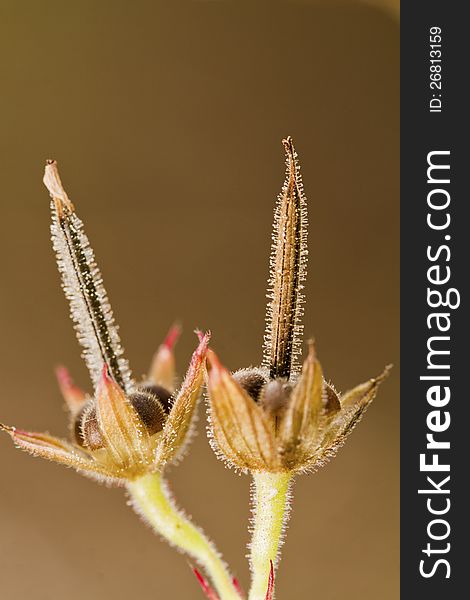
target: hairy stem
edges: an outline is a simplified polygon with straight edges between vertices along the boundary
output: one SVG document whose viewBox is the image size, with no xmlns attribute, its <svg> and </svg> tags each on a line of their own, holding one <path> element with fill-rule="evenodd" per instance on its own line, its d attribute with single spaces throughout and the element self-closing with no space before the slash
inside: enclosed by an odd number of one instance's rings
<svg viewBox="0 0 470 600">
<path fill-rule="evenodd" d="M 250 565 L 252 573 L 252 582 L 248 600 L 265 600 L 270 571 L 270 560 L 276 565 L 282 540 L 283 533 L 289 510 L 290 489 L 292 478 L 292 473 L 280 473 L 254 472 L 253 477 L 253 500 L 254 504 L 253 531 L 250 546 Z"/>
<path fill-rule="evenodd" d="M 173 546 L 182 551 L 198 562 L 212 580 L 221 600 L 241 600 L 226 566 L 214 545 L 204 534 L 201 529 L 195 526 L 183 512 L 176 507 L 166 484 L 160 474 L 151 474 L 142 477 L 127 484 L 134 509 L 155 531 Z"/>
</svg>

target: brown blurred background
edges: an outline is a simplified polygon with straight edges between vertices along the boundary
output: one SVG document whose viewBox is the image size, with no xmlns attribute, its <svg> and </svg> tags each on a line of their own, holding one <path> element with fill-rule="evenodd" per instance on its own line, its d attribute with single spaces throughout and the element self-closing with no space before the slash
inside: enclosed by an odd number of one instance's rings
<svg viewBox="0 0 470 600">
<path fill-rule="evenodd" d="M 185 329 L 176 354 L 182 371 L 195 344 L 194 326 L 213 329 L 213 346 L 232 369 L 259 363 L 264 323 L 264 299 L 273 206 L 285 172 L 281 138 L 291 133 L 300 155 L 310 215 L 310 254 L 305 331 L 315 335 L 325 372 L 342 391 L 380 372 L 388 361 L 397 365 L 368 414 L 333 463 L 313 476 L 298 478 L 291 521 L 278 579 L 278 599 L 395 600 L 398 596 L 398 291 L 398 15 L 395 2 L 262 2 L 50 1 L 0 1 L 1 129 L 1 176 L 0 421 L 62 435 L 67 427 L 52 369 L 59 362 L 69 366 L 80 385 L 89 386 L 60 288 L 49 240 L 48 195 L 41 182 L 45 158 L 58 159 L 66 188 L 77 206 L 98 257 L 133 371 L 141 376 L 172 320 L 181 319 Z M 202 598 L 191 572 L 184 560 L 151 534 L 126 505 L 122 490 L 108 490 L 68 470 L 16 451 L 6 436 L 0 436 L 0 597 L 15 600 L 45 600 Z M 185 461 L 168 475 L 180 503 L 214 537 L 245 587 L 249 581 L 246 562 L 249 480 L 225 469 L 208 448 L 201 409 L 200 433 Z"/>
</svg>

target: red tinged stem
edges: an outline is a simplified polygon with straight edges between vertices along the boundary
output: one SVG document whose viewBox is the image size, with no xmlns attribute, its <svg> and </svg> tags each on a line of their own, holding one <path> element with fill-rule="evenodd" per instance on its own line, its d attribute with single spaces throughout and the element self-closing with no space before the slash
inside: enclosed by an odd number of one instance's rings
<svg viewBox="0 0 470 600">
<path fill-rule="evenodd" d="M 216 593 L 214 591 L 209 585 L 203 576 L 196 567 L 191 567 L 200 585 L 206 596 L 210 600 L 220 600 Z"/>
<path fill-rule="evenodd" d="M 272 600 L 274 591 L 274 579 L 275 581 L 274 573 L 274 569 L 272 559 L 270 562 L 270 572 L 268 580 L 268 585 L 266 597 L 266 600 Z"/>
</svg>

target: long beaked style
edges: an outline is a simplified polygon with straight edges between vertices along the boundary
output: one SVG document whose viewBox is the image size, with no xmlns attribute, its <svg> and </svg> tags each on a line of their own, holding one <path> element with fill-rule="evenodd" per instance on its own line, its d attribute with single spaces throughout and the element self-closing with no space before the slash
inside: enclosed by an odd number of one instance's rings
<svg viewBox="0 0 470 600">
<path fill-rule="evenodd" d="M 108 371 L 115 381 L 128 394 L 134 386 L 127 360 L 123 357 L 123 349 L 100 271 L 97 266 L 92 248 L 86 235 L 83 224 L 75 212 L 74 207 L 63 188 L 55 161 L 48 161 L 45 169 L 44 182 L 52 198 L 51 205 L 52 220 L 51 227 L 51 236 L 64 291 L 70 305 L 70 314 L 75 326 L 77 338 L 83 349 L 83 357 L 89 370 L 92 381 L 96 390 L 103 369 L 103 365 L 107 365 Z"/>
<path fill-rule="evenodd" d="M 307 208 L 297 155 L 290 136 L 283 141 L 286 154 L 286 178 L 281 192 L 278 197 L 274 219 L 270 263 L 270 275 L 268 283 L 266 319 L 266 329 L 264 339 L 264 349 L 263 366 L 269 370 L 271 378 L 283 377 L 288 378 L 298 373 L 303 330 L 301 319 L 303 312 L 304 297 L 302 290 L 306 275 L 308 253 L 307 248 Z"/>
</svg>

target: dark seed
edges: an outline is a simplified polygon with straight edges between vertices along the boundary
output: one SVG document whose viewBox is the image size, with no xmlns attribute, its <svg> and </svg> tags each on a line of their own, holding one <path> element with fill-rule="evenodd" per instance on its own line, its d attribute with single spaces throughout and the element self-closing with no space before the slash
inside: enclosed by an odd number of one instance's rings
<svg viewBox="0 0 470 600">
<path fill-rule="evenodd" d="M 329 384 L 325 383 L 323 400 L 324 406 L 324 411 L 327 415 L 338 412 L 341 408 L 340 401 L 336 392 Z"/>
<path fill-rule="evenodd" d="M 248 394 L 252 398 L 256 401 L 258 401 L 263 387 L 267 382 L 267 377 L 263 372 L 258 369 L 252 368 L 254 369 L 244 369 L 233 374 L 233 377 Z"/>
<path fill-rule="evenodd" d="M 81 437 L 83 441 L 82 445 L 89 450 L 94 451 L 104 447 L 104 440 L 98 425 L 96 414 L 96 408 L 94 407 L 84 414 L 81 426 Z"/>
<path fill-rule="evenodd" d="M 85 413 L 89 405 L 85 405 L 79 412 L 76 416 L 74 422 L 73 421 L 72 433 L 74 440 L 78 445 L 82 447 L 86 447 L 83 437 L 82 432 L 82 428 L 81 424 Z"/>
<path fill-rule="evenodd" d="M 171 401 L 172 395 L 170 391 L 163 387 L 158 385 L 152 385 L 148 384 L 150 385 L 145 385 L 140 388 L 141 391 L 149 393 L 156 397 L 159 401 L 164 410 L 167 414 L 171 411 Z"/>
<path fill-rule="evenodd" d="M 133 406 L 150 435 L 152 435 L 162 430 L 166 416 L 162 406 L 158 399 L 150 393 L 142 391 L 137 391 L 129 396 L 129 400 Z"/>
</svg>

